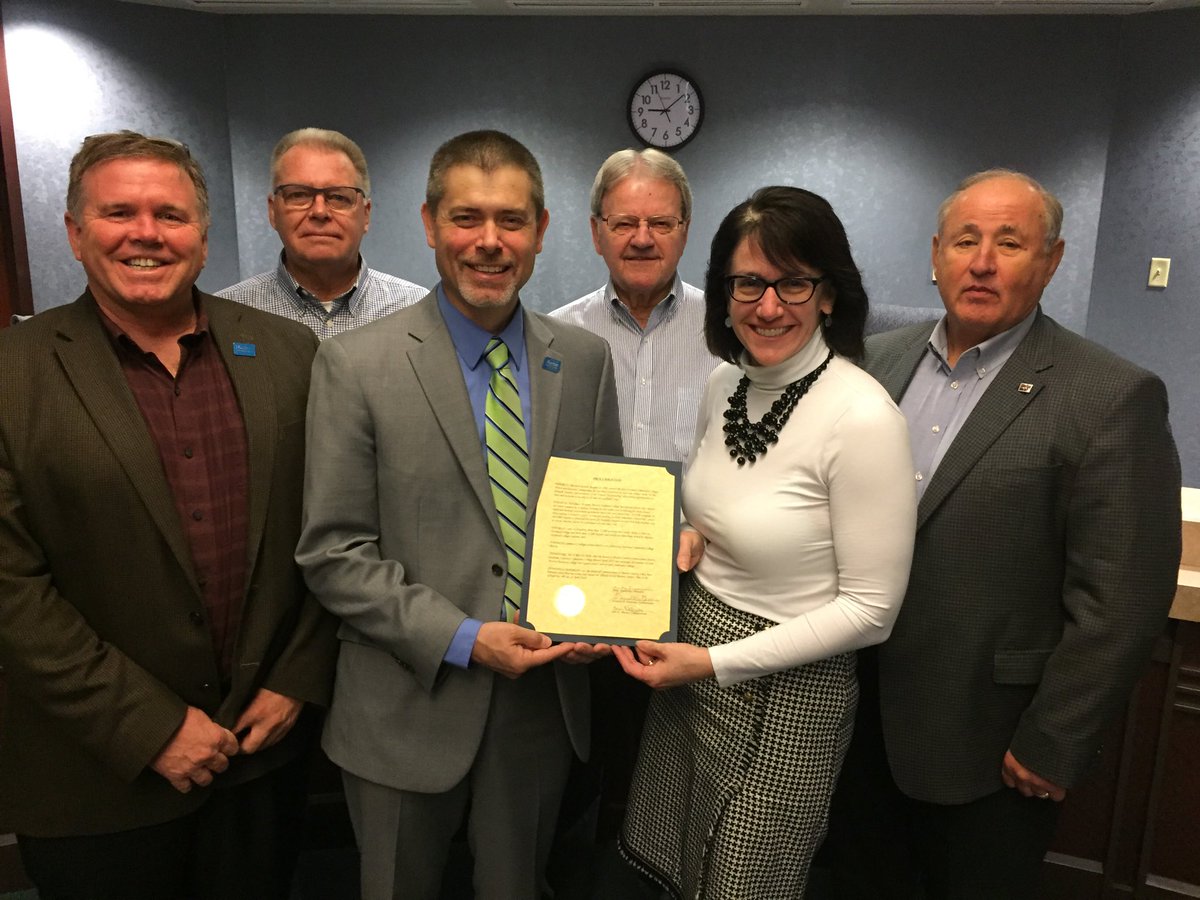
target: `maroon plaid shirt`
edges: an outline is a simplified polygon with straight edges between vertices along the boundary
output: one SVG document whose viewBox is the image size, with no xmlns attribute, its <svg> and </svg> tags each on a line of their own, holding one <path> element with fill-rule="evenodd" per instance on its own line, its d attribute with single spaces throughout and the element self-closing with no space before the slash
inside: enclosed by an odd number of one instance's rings
<svg viewBox="0 0 1200 900">
<path fill-rule="evenodd" d="M 179 339 L 182 354 L 179 369 L 174 378 L 153 353 L 142 350 L 124 331 L 101 312 L 100 317 L 111 336 L 125 376 L 157 448 L 191 554 L 196 579 L 201 589 L 209 628 L 223 679 L 228 683 L 248 576 L 248 460 L 246 431 L 234 389 L 211 333 L 202 303 L 198 302 L 195 330 Z"/>
</svg>

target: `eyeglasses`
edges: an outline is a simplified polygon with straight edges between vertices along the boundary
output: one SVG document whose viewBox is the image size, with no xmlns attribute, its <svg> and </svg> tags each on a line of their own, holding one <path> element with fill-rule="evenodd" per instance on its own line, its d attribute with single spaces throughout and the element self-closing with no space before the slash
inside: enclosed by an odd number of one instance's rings
<svg viewBox="0 0 1200 900">
<path fill-rule="evenodd" d="M 809 301 L 820 283 L 829 280 L 829 276 L 812 277 L 808 276 L 788 276 L 770 282 L 753 275 L 730 275 L 724 279 L 730 298 L 741 303 L 756 303 L 763 297 L 767 288 L 774 288 L 777 296 L 782 303 L 790 305 L 801 305 Z"/>
<path fill-rule="evenodd" d="M 361 188 L 350 186 L 340 186 L 321 188 L 298 184 L 284 184 L 275 188 L 273 192 L 281 198 L 285 206 L 291 209 L 301 210 L 310 208 L 318 195 L 323 196 L 326 207 L 337 212 L 349 212 L 357 207 L 360 195 L 365 198 L 365 193 Z"/>
<path fill-rule="evenodd" d="M 674 216 L 654 216 L 643 218 L 625 214 L 619 215 L 613 215 L 597 217 L 600 221 L 604 222 L 612 234 L 619 236 L 629 236 L 638 230 L 641 223 L 645 222 L 649 230 L 655 235 L 669 235 L 683 224 L 683 220 Z"/>
</svg>

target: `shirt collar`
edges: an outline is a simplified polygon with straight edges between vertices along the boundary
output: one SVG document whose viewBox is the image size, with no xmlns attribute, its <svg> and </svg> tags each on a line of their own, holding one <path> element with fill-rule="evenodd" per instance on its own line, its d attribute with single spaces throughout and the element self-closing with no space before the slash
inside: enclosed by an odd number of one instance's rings
<svg viewBox="0 0 1200 900">
<path fill-rule="evenodd" d="M 956 367 L 962 365 L 965 359 L 981 375 L 1000 366 L 1009 357 L 1031 328 L 1037 313 L 1037 306 L 1022 320 L 1007 330 L 965 350 L 960 356 Z M 934 327 L 928 343 L 929 350 L 946 373 L 954 371 L 948 363 L 948 344 L 946 330 L 947 318 L 944 314 Z"/>
<path fill-rule="evenodd" d="M 473 371 L 484 360 L 486 348 L 493 335 L 462 314 L 447 298 L 442 283 L 438 282 L 436 289 L 438 306 L 462 365 Z M 524 320 L 522 306 L 518 303 L 516 310 L 509 322 L 497 336 L 504 342 L 508 349 L 512 365 L 518 370 L 522 369 L 525 359 Z"/>
<path fill-rule="evenodd" d="M 142 355 L 146 353 L 131 336 L 127 334 L 121 326 L 107 315 L 92 295 L 89 288 L 88 294 L 91 299 L 98 318 L 117 351 L 123 350 L 132 351 Z M 193 331 L 180 336 L 179 341 L 187 345 L 193 344 L 208 333 L 209 324 L 205 307 L 200 295 L 193 287 L 193 302 L 196 313 L 196 321 Z"/>
<path fill-rule="evenodd" d="M 677 271 L 669 292 L 652 310 L 645 329 L 638 324 L 626 305 L 619 299 L 612 278 L 608 279 L 605 289 L 606 304 L 614 317 L 642 331 L 649 332 L 658 324 L 674 316 L 680 304 L 677 299 L 682 296 L 682 280 Z"/>
<path fill-rule="evenodd" d="M 320 300 L 296 281 L 287 268 L 285 262 L 285 251 L 281 250 L 275 276 L 279 284 L 300 309 L 308 304 L 319 307 L 324 314 L 324 306 Z M 355 281 L 346 292 L 333 299 L 332 303 L 336 305 L 339 301 L 344 299 L 351 314 L 356 316 L 361 297 L 365 294 L 370 278 L 370 271 L 366 265 L 365 259 L 359 254 L 359 269 Z"/>
</svg>

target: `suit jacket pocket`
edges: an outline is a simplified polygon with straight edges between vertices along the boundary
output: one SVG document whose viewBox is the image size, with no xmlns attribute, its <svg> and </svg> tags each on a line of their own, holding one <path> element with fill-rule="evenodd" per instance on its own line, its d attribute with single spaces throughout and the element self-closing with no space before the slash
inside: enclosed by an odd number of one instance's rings
<svg viewBox="0 0 1200 900">
<path fill-rule="evenodd" d="M 414 669 L 410 664 L 394 656 L 386 649 L 377 644 L 369 638 L 343 621 L 339 626 L 337 637 L 341 641 L 372 649 L 393 659 L 400 668 L 413 675 Z"/>
<path fill-rule="evenodd" d="M 1048 650 L 1014 650 L 998 651 L 994 654 L 993 669 L 993 681 L 997 684 L 1024 685 L 1034 685 L 1040 683 L 1046 662 L 1053 651 Z"/>
</svg>

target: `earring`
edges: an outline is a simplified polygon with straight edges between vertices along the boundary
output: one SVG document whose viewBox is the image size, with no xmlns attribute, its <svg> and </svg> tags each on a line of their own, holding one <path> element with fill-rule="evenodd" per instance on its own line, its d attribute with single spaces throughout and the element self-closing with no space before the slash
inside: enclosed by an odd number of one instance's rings
<svg viewBox="0 0 1200 900">
<path fill-rule="evenodd" d="M 824 315 L 823 322 L 823 327 L 827 329 L 831 326 L 832 322 L 832 313 Z"/>
<path fill-rule="evenodd" d="M 726 316 L 724 322 L 725 327 L 732 328 L 732 320 L 730 316 Z"/>
</svg>

